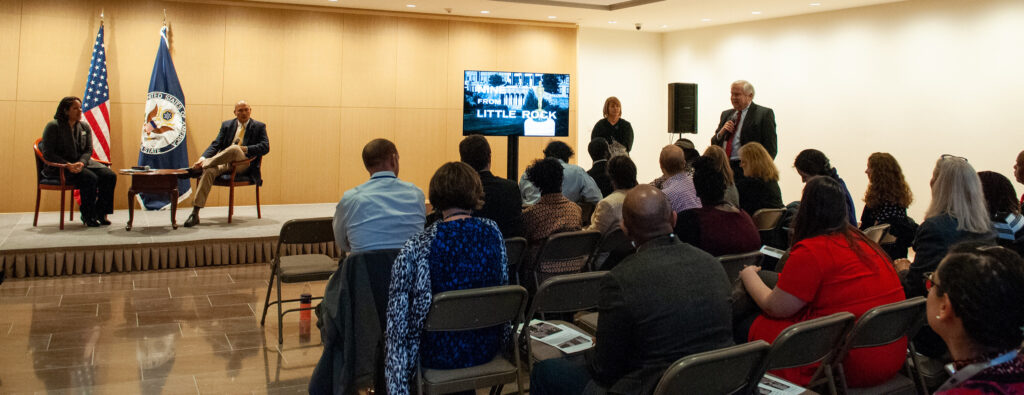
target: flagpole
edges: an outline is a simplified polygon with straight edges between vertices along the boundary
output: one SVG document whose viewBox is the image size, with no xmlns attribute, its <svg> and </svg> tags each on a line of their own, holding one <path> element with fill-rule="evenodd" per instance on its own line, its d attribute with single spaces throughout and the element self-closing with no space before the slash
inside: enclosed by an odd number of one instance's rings
<svg viewBox="0 0 1024 395">
<path fill-rule="evenodd" d="M 167 20 L 166 9 L 163 9 L 163 26 L 166 27 L 167 25 Z"/>
<path fill-rule="evenodd" d="M 104 17 L 105 11 L 102 7 L 101 9 L 101 13 L 100 17 L 101 27 L 103 26 L 104 22 Z"/>
</svg>

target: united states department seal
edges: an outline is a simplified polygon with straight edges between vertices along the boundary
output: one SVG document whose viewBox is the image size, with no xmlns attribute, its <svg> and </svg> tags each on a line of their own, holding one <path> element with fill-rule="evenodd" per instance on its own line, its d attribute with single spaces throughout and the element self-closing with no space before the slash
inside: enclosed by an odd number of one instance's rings
<svg viewBox="0 0 1024 395">
<path fill-rule="evenodd" d="M 165 92 L 148 92 L 146 107 L 146 120 L 142 128 L 141 144 L 140 151 L 145 154 L 158 155 L 172 151 L 185 141 L 186 133 L 185 110 L 184 105 L 174 96 Z"/>
</svg>

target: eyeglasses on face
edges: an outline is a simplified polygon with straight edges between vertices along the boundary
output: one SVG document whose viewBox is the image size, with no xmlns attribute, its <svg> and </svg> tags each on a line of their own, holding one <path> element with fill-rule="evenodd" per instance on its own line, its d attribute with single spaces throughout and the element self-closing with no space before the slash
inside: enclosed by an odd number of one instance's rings
<svg viewBox="0 0 1024 395">
<path fill-rule="evenodd" d="M 925 280 L 925 287 L 926 291 L 930 291 L 933 288 L 938 286 L 937 282 L 933 280 L 937 279 L 936 272 L 924 272 Z"/>
</svg>

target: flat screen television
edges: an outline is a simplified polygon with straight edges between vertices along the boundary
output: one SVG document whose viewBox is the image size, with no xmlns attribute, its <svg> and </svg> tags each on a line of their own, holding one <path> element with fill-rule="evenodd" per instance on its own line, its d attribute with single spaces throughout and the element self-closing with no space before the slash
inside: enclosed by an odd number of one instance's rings
<svg viewBox="0 0 1024 395">
<path fill-rule="evenodd" d="M 477 134 L 499 136 L 531 136 L 541 137 L 568 136 L 570 74 L 565 74 L 465 70 L 464 78 L 464 98 L 463 135 Z"/>
</svg>

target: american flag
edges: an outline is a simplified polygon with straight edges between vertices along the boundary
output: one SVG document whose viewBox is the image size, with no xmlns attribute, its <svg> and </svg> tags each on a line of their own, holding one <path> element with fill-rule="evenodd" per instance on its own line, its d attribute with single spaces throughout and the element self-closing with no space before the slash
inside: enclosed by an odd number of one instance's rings
<svg viewBox="0 0 1024 395">
<path fill-rule="evenodd" d="M 82 119 L 89 124 L 93 132 L 93 143 L 94 151 L 92 157 L 97 160 L 110 161 L 110 127 L 109 104 L 109 90 L 107 78 L 106 60 L 104 38 L 104 28 L 101 24 L 94 43 L 92 55 L 83 102 L 83 108 Z"/>
</svg>

